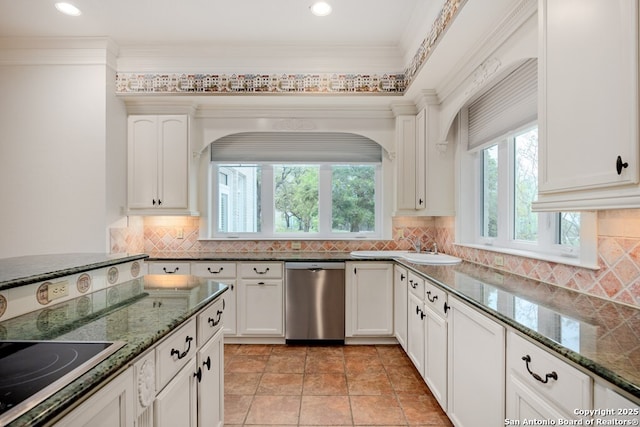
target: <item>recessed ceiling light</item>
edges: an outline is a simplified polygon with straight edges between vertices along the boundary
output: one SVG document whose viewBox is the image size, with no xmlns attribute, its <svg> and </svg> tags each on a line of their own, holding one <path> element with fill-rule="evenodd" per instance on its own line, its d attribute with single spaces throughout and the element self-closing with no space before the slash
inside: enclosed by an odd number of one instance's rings
<svg viewBox="0 0 640 427">
<path fill-rule="evenodd" d="M 315 15 L 318 16 L 326 16 L 330 14 L 332 10 L 332 8 L 330 4 L 324 1 L 320 1 L 313 3 L 310 7 L 311 12 Z"/>
<path fill-rule="evenodd" d="M 81 11 L 75 6 L 69 3 L 63 2 L 57 2 L 59 3 L 55 3 L 55 6 L 58 11 L 64 14 L 71 16 L 77 16 L 81 15 Z"/>
</svg>

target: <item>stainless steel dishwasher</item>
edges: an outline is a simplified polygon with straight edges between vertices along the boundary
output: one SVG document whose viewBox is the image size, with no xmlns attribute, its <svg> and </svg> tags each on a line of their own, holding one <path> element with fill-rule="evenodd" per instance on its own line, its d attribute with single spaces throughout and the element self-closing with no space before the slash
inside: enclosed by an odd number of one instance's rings
<svg viewBox="0 0 640 427">
<path fill-rule="evenodd" d="M 341 262 L 288 262 L 284 264 L 286 269 L 285 286 L 285 337 L 287 342 L 323 340 L 344 342 L 345 334 L 345 264 Z"/>
</svg>

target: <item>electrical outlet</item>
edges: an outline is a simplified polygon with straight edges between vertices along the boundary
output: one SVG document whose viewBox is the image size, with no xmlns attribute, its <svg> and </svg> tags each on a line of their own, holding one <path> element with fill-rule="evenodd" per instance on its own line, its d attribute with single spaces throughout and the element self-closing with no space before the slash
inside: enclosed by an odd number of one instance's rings
<svg viewBox="0 0 640 427">
<path fill-rule="evenodd" d="M 495 256 L 494 259 L 494 265 L 497 266 L 503 266 L 504 264 L 504 258 L 501 256 Z"/>
<path fill-rule="evenodd" d="M 176 231 L 176 235 L 177 239 L 183 239 L 184 237 L 184 229 L 182 228 L 177 228 Z"/>
<path fill-rule="evenodd" d="M 299 242 L 292 242 L 291 244 L 291 248 L 295 250 L 300 250 L 301 248 L 301 243 Z"/>
<path fill-rule="evenodd" d="M 59 281 L 61 282 L 53 283 L 49 284 L 47 289 L 48 293 L 48 298 L 50 301 L 64 297 L 69 295 L 68 281 Z"/>
</svg>

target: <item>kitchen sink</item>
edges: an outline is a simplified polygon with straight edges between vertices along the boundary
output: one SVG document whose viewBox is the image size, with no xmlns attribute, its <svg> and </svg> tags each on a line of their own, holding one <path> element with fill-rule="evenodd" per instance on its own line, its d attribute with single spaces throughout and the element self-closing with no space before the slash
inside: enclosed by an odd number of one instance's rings
<svg viewBox="0 0 640 427">
<path fill-rule="evenodd" d="M 456 264 L 461 262 L 461 259 L 459 258 L 444 254 L 438 253 L 406 253 L 400 257 L 410 262 L 418 264 Z"/>
<path fill-rule="evenodd" d="M 354 251 L 349 254 L 352 256 L 358 258 L 390 258 L 388 259 L 400 257 L 408 253 L 408 251 L 396 250 L 383 250 L 377 251 L 374 250 L 370 251 Z"/>
<path fill-rule="evenodd" d="M 396 250 L 382 250 L 380 251 L 357 251 L 351 252 L 351 256 L 358 258 L 378 258 L 382 259 L 386 258 L 391 259 L 396 258 L 400 258 L 413 263 L 420 264 L 438 265 L 441 264 L 456 264 L 461 262 L 461 258 L 454 257 L 446 254 L 426 252 L 427 253 L 420 253 L 408 251 Z"/>
</svg>

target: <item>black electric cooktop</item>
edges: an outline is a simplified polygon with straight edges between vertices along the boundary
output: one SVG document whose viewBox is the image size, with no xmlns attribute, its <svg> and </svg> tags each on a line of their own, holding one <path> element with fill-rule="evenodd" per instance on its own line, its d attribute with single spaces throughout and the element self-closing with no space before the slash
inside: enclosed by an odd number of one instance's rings
<svg viewBox="0 0 640 427">
<path fill-rule="evenodd" d="M 44 400 L 87 371 L 123 346 L 122 342 L 87 342 L 53 341 L 0 341 L 0 426 L 10 421 Z"/>
</svg>

